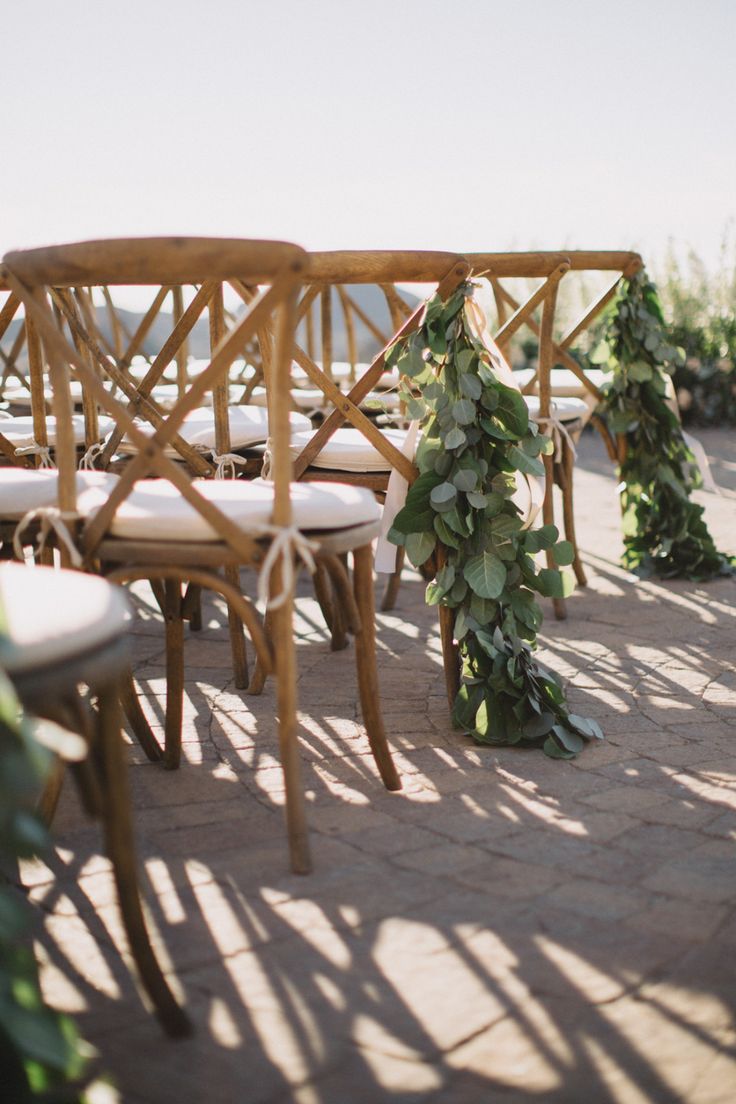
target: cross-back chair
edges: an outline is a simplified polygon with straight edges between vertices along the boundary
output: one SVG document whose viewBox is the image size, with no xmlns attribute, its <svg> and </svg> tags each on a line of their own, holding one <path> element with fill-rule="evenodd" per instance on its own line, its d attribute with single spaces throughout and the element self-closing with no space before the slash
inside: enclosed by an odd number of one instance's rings
<svg viewBox="0 0 736 1104">
<path fill-rule="evenodd" d="M 600 380 L 586 373 L 569 351 L 575 340 L 591 324 L 612 298 L 622 275 L 630 275 L 642 264 L 638 255 L 630 252 L 545 251 L 530 253 L 509 253 L 471 252 L 465 254 L 475 279 L 488 281 L 497 311 L 497 326 L 494 339 L 503 352 L 508 351 L 511 339 L 526 326 L 539 341 L 538 368 L 518 375 L 523 391 L 534 405 L 533 414 L 539 425 L 555 439 L 555 453 L 544 457 L 546 482 L 542 514 L 545 525 L 554 523 L 554 484 L 561 489 L 564 531 L 574 548 L 573 569 L 578 583 L 585 586 L 586 578 L 576 539 L 574 517 L 573 476 L 575 454 L 573 437 L 578 434 L 601 398 Z M 616 281 L 586 309 L 580 320 L 561 337 L 554 336 L 559 287 L 573 272 L 617 271 Z M 523 300 L 509 290 L 507 280 L 540 281 Z M 557 597 L 553 602 L 555 617 L 566 617 L 566 600 Z M 564 379 L 557 384 L 560 368 L 564 370 Z M 545 553 L 552 567 L 552 552 Z M 593 422 L 603 431 L 602 427 L 593 414 Z"/>
<path fill-rule="evenodd" d="M 322 484 L 290 486 L 288 379 L 299 285 L 305 268 L 305 253 L 291 244 L 220 239 L 141 239 L 77 244 L 9 254 L 4 260 L 7 281 L 23 303 L 42 337 L 53 378 L 77 378 L 138 449 L 109 488 L 87 490 L 78 496 L 72 462 L 58 466 L 58 505 L 63 516 L 77 529 L 76 539 L 86 566 L 100 568 L 113 582 L 149 578 L 162 594 L 168 637 L 167 679 L 179 689 L 182 683 L 182 582 L 208 586 L 226 596 L 248 628 L 262 668 L 276 671 L 280 745 L 286 785 L 286 814 L 293 869 L 304 872 L 311 868 L 299 773 L 295 703 L 295 652 L 292 631 L 293 568 L 296 555 L 326 562 L 331 572 L 338 554 L 353 552 L 354 592 L 343 595 L 353 615 L 361 703 L 371 745 L 382 779 L 389 789 L 401 788 L 383 728 L 378 698 L 372 604 L 371 541 L 379 526 L 379 511 L 372 494 L 362 489 Z M 223 281 L 241 280 L 256 292 L 248 308 L 229 331 L 219 332 L 211 362 L 192 382 L 168 416 L 159 418 L 154 434 L 142 433 L 129 410 L 106 391 L 85 355 L 64 335 L 47 297 L 63 306 L 65 289 L 81 285 L 197 285 L 202 293 L 196 305 L 217 296 Z M 271 481 L 217 480 L 192 474 L 165 454 L 189 412 L 195 409 L 206 391 L 222 385 L 231 362 L 258 332 L 269 336 L 268 356 Z M 245 564 L 261 569 L 261 588 L 270 594 L 273 644 L 266 640 L 253 605 L 217 571 Z M 175 766 L 180 750 L 181 712 L 166 721 L 164 757 Z M 61 425 L 67 425 L 70 405 L 68 387 L 59 399 L 54 389 L 55 413 Z M 145 748 L 156 754 L 141 714 L 135 726 Z M 167 710 L 175 713 L 182 694 L 169 695 Z M 71 313 L 64 319 L 75 334 Z"/>
</svg>

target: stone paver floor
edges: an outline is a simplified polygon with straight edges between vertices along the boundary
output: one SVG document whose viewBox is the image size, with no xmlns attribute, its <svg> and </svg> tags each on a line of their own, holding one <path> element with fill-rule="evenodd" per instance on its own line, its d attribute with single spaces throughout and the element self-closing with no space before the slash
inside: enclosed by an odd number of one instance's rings
<svg viewBox="0 0 736 1104">
<path fill-rule="evenodd" d="M 352 650 L 332 655 L 307 583 L 300 599 L 299 658 L 304 761 L 315 872 L 301 879 L 288 872 L 271 686 L 256 700 L 233 689 L 221 607 L 207 606 L 205 630 L 187 642 L 186 759 L 179 773 L 167 774 L 131 747 L 132 780 L 145 882 L 159 947 L 197 1026 L 194 1039 L 170 1043 L 146 1012 L 114 945 L 121 940 L 112 887 L 96 828 L 86 823 L 68 786 L 56 818 L 57 861 L 25 870 L 39 913 L 39 948 L 47 997 L 72 1013 L 117 1083 L 121 1100 L 143 1104 L 374 1104 L 381 1101 L 464 1104 L 500 1101 L 732 1103 L 736 1098 L 735 980 L 736 790 L 736 590 L 732 579 L 708 584 L 636 582 L 619 569 L 620 535 L 614 477 L 595 437 L 585 435 L 577 479 L 578 524 L 591 584 L 570 599 L 568 621 L 544 623 L 544 656 L 567 679 L 571 703 L 600 722 L 608 739 L 570 763 L 551 761 L 540 753 L 476 748 L 448 725 L 436 624 L 417 575 L 407 571 L 396 612 L 378 617 L 383 710 L 404 782 L 404 792 L 389 795 L 378 781 L 358 717 Z M 136 673 L 159 725 L 164 681 L 161 627 L 143 586 L 135 642 Z M 734 500 L 707 496 L 708 521 L 724 549 L 736 547 Z M 703 435 L 722 483 L 736 484 L 736 453 L 727 433 Z"/>
</svg>

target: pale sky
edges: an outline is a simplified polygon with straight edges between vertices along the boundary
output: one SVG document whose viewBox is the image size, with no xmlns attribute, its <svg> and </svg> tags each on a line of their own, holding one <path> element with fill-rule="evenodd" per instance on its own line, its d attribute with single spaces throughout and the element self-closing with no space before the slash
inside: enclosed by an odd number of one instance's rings
<svg viewBox="0 0 736 1104">
<path fill-rule="evenodd" d="M 0 176 L 0 250 L 93 237 L 171 233 L 284 238 L 311 248 L 638 248 L 651 257 L 663 254 L 668 237 L 714 259 L 727 221 L 736 217 L 735 0 L 364 0 L 204 0 L 127 0 L 126 4 L 97 0 L 16 0 L 3 6 L 3 167 Z"/>
</svg>

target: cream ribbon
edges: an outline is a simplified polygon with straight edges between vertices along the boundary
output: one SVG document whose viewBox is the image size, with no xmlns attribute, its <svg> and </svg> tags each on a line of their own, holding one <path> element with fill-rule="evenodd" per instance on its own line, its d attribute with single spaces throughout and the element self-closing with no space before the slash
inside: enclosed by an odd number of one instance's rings
<svg viewBox="0 0 736 1104">
<path fill-rule="evenodd" d="M 390 474 L 382 515 L 380 532 L 377 544 L 374 564 L 376 572 L 392 574 L 396 567 L 397 546 L 388 541 L 388 533 L 396 516 L 405 503 L 408 490 L 408 483 L 405 477 L 399 473 L 397 469 L 393 469 Z M 419 424 L 416 420 L 411 422 L 404 442 L 401 449 L 403 455 L 412 461 L 415 453 Z"/>
<path fill-rule="evenodd" d="M 104 451 L 107 441 L 102 442 L 94 443 L 86 450 L 79 463 L 79 470 L 86 471 L 95 471 L 95 461 Z"/>
<path fill-rule="evenodd" d="M 40 469 L 54 469 L 54 465 L 51 459 L 49 446 L 43 446 L 35 443 L 29 446 L 16 448 L 14 451 L 16 456 L 33 455 L 38 455 L 40 459 Z"/>
<path fill-rule="evenodd" d="M 42 551 L 52 529 L 68 551 L 72 565 L 78 568 L 82 566 L 82 558 L 74 543 L 68 528 L 66 522 L 77 518 L 76 514 L 62 511 L 56 507 L 41 507 L 27 512 L 20 520 L 15 530 L 13 538 L 13 548 L 18 560 L 23 561 L 24 557 L 21 539 L 22 535 L 34 521 L 40 520 L 41 525 L 36 544 L 38 552 Z"/>
<path fill-rule="evenodd" d="M 217 465 L 214 478 L 220 480 L 228 478 L 236 479 L 236 465 L 243 466 L 247 464 L 246 458 L 234 453 L 228 453 L 218 454 L 214 449 L 209 452 L 213 461 Z"/>
<path fill-rule="evenodd" d="M 295 584 L 294 558 L 300 558 L 312 575 L 316 569 L 313 553 L 317 551 L 319 546 L 316 542 L 308 540 L 295 525 L 281 527 L 267 524 L 248 526 L 248 532 L 258 536 L 270 536 L 272 541 L 260 568 L 257 591 L 258 599 L 263 601 L 267 609 L 276 609 L 283 605 L 292 591 Z M 276 596 L 269 598 L 271 573 L 279 557 L 281 557 L 283 590 Z"/>
<path fill-rule="evenodd" d="M 537 416 L 534 420 L 539 426 L 549 427 L 554 446 L 554 460 L 558 463 L 562 460 L 563 442 L 563 438 L 566 440 L 571 450 L 573 457 L 577 460 L 577 451 L 574 443 L 565 423 L 552 412 L 549 417 L 541 417 Z M 548 433 L 549 431 L 546 427 L 543 432 Z"/>
<path fill-rule="evenodd" d="M 682 431 L 682 436 L 685 443 L 694 456 L 695 462 L 700 471 L 702 479 L 702 489 L 708 492 L 721 495 L 722 491 L 716 482 L 711 471 L 710 464 L 703 445 L 700 440 Z"/>
</svg>

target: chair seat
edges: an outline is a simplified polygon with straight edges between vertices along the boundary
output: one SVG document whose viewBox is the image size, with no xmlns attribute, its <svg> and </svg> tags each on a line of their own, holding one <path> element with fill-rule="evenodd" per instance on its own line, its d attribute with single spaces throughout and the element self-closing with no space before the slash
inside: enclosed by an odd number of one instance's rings
<svg viewBox="0 0 736 1104">
<path fill-rule="evenodd" d="M 101 649 L 119 639 L 126 631 L 129 608 L 124 592 L 98 577 L 74 571 L 4 562 L 0 567 L 0 607 L 5 614 L 6 630 L 0 637 L 0 663 L 11 676 L 27 675 L 38 669 L 74 660 L 81 655 Z"/>
<path fill-rule="evenodd" d="M 58 471 L 54 469 L 30 469 L 11 467 L 0 467 L 0 520 L 17 521 L 29 511 L 57 505 L 57 493 Z M 106 498 L 119 478 L 115 474 L 97 471 L 77 471 L 76 476 L 77 495 L 92 489 Z"/>
<path fill-rule="evenodd" d="M 32 403 L 30 390 L 22 387 L 14 387 L 3 392 L 3 401 L 8 402 L 11 406 L 31 408 Z M 82 384 L 76 380 L 69 380 L 70 397 L 75 405 L 81 404 L 83 396 Z M 48 387 L 44 389 L 44 400 L 50 405 L 53 398 L 52 388 Z M 112 388 L 112 383 L 106 382 L 104 385 L 108 391 Z"/>
<path fill-rule="evenodd" d="M 551 383 L 552 393 L 555 398 L 579 398 L 592 394 L 570 369 L 554 368 L 551 372 Z M 585 375 L 593 386 L 600 388 L 610 379 L 610 374 L 600 369 L 592 368 L 585 371 Z M 522 369 L 514 372 L 514 376 L 520 388 L 524 388 L 531 381 L 535 374 L 535 369 Z"/>
<path fill-rule="evenodd" d="M 119 507 L 109 528 L 110 536 L 131 540 L 180 541 L 217 541 L 223 538 L 168 480 L 152 479 L 137 482 L 132 492 Z M 372 493 L 364 488 L 332 483 L 309 482 L 292 484 L 291 495 L 294 524 L 303 531 L 339 529 L 375 522 L 380 518 L 381 510 Z M 192 484 L 200 494 L 216 506 L 246 532 L 257 534 L 258 527 L 270 523 L 273 505 L 273 484 L 264 480 L 208 480 L 194 479 Z M 78 497 L 78 510 L 86 516 L 90 516 L 106 501 L 107 495 L 101 488 L 91 488 Z"/>
<path fill-rule="evenodd" d="M 33 420 L 32 416 L 22 416 L 0 419 L 0 433 L 16 448 L 22 448 L 32 446 L 35 442 Z M 74 415 L 72 421 L 76 445 L 85 444 L 85 432 L 84 417 L 80 415 Z M 54 446 L 56 437 L 55 433 L 56 419 L 49 415 L 46 419 L 46 426 L 49 445 Z M 99 433 L 102 438 L 113 429 L 114 423 L 111 418 L 99 416 Z"/>
<path fill-rule="evenodd" d="M 231 449 L 246 448 L 266 441 L 269 435 L 268 412 L 260 405 L 229 406 L 229 422 L 231 442 Z M 215 449 L 215 419 L 213 409 L 198 408 L 188 413 L 178 434 L 191 445 L 203 451 Z M 293 412 L 290 416 L 293 431 L 311 430 L 311 423 L 306 416 Z M 138 429 L 146 436 L 152 436 L 155 430 L 151 423 L 141 420 L 137 420 Z M 131 454 L 137 451 L 134 445 L 124 439 L 119 447 L 121 452 Z M 168 456 L 175 458 L 179 455 L 172 446 L 168 446 L 165 451 Z"/>
<path fill-rule="evenodd" d="M 335 470 L 363 472 L 376 471 L 391 471 L 391 464 L 358 429 L 350 428 L 342 428 L 335 431 L 316 458 L 311 462 L 312 466 Z M 299 433 L 292 435 L 291 450 L 293 456 L 297 457 L 310 441 L 314 433 Z M 383 436 L 389 440 L 400 452 L 406 440 L 407 431 L 403 430 L 383 430 Z"/>
<path fill-rule="evenodd" d="M 551 413 L 554 418 L 563 423 L 576 421 L 581 419 L 587 422 L 591 412 L 590 406 L 581 398 L 559 398 L 555 396 L 552 404 Z M 538 397 L 534 395 L 525 396 L 530 418 L 536 421 L 539 420 L 540 401 Z"/>
</svg>

